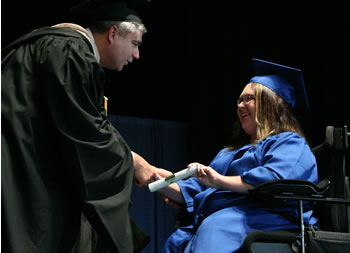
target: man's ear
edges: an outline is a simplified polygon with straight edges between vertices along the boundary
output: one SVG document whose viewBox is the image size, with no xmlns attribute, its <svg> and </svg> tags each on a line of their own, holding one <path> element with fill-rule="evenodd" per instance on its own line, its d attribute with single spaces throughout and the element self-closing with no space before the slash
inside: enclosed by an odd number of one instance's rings
<svg viewBox="0 0 350 253">
<path fill-rule="evenodd" d="M 110 27 L 107 34 L 108 38 L 108 40 L 111 44 L 119 35 L 119 30 L 117 26 L 115 25 L 114 25 Z"/>
</svg>

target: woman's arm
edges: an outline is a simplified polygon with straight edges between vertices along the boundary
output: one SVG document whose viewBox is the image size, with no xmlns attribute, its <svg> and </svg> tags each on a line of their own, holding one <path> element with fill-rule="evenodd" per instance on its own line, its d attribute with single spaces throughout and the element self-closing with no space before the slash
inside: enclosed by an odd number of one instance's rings
<svg viewBox="0 0 350 253">
<path fill-rule="evenodd" d="M 255 187 L 251 185 L 244 182 L 240 176 L 225 176 L 220 174 L 209 166 L 205 166 L 201 164 L 197 163 L 192 163 L 187 167 L 190 167 L 194 165 L 196 165 L 198 170 L 196 174 L 195 175 L 199 180 L 201 183 L 209 187 L 211 187 L 224 190 L 230 190 L 234 192 L 243 193 L 247 193 L 249 188 L 250 189 L 254 188 Z"/>
<path fill-rule="evenodd" d="M 157 191 L 157 193 L 161 195 L 164 200 L 168 203 L 169 201 L 169 199 L 180 204 L 184 204 L 186 202 L 185 201 L 181 192 L 181 190 L 178 184 L 177 183 L 173 183 Z M 173 174 L 172 172 L 162 169 L 157 169 L 156 176 L 155 174 L 155 179 L 159 179 L 165 177 L 167 177 Z"/>
<path fill-rule="evenodd" d="M 158 179 L 172 175 L 173 173 L 164 169 L 158 168 L 148 163 L 144 158 L 137 154 L 138 153 L 133 152 L 133 157 L 135 170 L 134 174 L 135 178 L 135 182 L 138 187 L 141 187 Z M 181 193 L 180 187 L 175 182 L 166 187 L 157 191 L 157 192 L 163 199 L 167 203 L 177 208 L 177 203 L 181 204 L 185 203 L 184 199 Z"/>
</svg>

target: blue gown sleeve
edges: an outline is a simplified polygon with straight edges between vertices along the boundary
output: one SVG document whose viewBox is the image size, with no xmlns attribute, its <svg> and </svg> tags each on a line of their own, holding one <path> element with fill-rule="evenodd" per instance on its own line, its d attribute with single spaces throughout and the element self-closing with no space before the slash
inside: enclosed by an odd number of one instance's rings
<svg viewBox="0 0 350 253">
<path fill-rule="evenodd" d="M 181 190 L 181 192 L 184 198 L 188 213 L 193 211 L 194 198 L 198 193 L 203 191 L 206 187 L 204 185 L 200 184 L 199 180 L 196 178 L 192 177 L 186 180 L 180 181 L 179 180 L 178 184 Z"/>
<path fill-rule="evenodd" d="M 265 139 L 256 145 L 255 159 L 257 160 L 258 166 L 242 173 L 241 177 L 244 182 L 256 186 L 269 180 L 284 179 L 294 179 L 307 180 L 316 183 L 318 182 L 316 159 L 304 139 L 295 133 L 290 132 L 286 132 Z"/>
</svg>

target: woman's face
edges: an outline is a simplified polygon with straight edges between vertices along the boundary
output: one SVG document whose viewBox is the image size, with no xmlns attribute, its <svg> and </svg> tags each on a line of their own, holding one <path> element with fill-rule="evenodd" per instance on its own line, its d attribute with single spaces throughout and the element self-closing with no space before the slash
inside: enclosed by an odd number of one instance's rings
<svg viewBox="0 0 350 253">
<path fill-rule="evenodd" d="M 244 131 L 251 137 L 251 141 L 255 140 L 256 134 L 257 124 L 255 118 L 256 110 L 255 97 L 255 93 L 254 91 L 251 83 L 250 83 L 245 86 L 245 87 L 242 92 L 237 103 L 238 103 L 237 108 L 237 114 L 241 123 L 241 126 Z"/>
</svg>

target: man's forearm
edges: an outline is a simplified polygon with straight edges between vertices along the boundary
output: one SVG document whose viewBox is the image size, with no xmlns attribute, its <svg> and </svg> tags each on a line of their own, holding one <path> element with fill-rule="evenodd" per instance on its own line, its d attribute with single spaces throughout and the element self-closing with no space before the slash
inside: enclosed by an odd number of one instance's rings
<svg viewBox="0 0 350 253">
<path fill-rule="evenodd" d="M 145 160 L 145 159 L 138 154 L 134 152 L 132 152 L 133 156 L 133 161 L 135 170 L 134 173 L 135 178 L 137 186 L 141 186 L 152 181 L 153 181 L 152 178 L 156 169 L 157 168 L 150 164 Z"/>
</svg>

